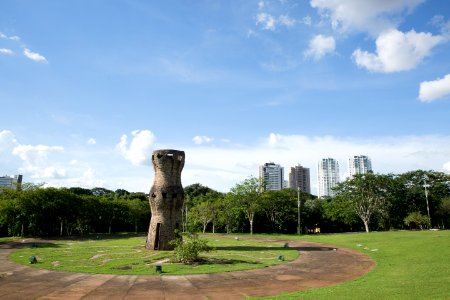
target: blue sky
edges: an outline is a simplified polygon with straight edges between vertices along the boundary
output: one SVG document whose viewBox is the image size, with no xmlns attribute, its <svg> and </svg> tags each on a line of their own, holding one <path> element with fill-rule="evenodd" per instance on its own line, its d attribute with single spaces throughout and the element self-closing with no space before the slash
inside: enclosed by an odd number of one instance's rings
<svg viewBox="0 0 450 300">
<path fill-rule="evenodd" d="M 244 1 L 135 1 L 128 0 L 102 1 L 7 1 L 0 1 L 0 173 L 11 175 L 21 173 L 28 182 L 45 182 L 50 186 L 71 186 L 119 188 L 147 193 L 154 178 L 149 158 L 153 149 L 172 148 L 186 151 L 186 164 L 182 178 L 184 186 L 197 182 L 225 192 L 236 183 L 258 172 L 258 165 L 272 161 L 288 168 L 299 163 L 311 169 L 312 185 L 315 193 L 317 161 L 324 157 L 337 158 L 341 166 L 341 177 L 346 178 L 346 157 L 357 154 L 369 155 L 375 172 L 386 173 L 422 169 L 450 172 L 450 6 L 439 0 L 393 0 L 389 1 L 327 0 L 295 1 L 286 0 Z"/>
</svg>

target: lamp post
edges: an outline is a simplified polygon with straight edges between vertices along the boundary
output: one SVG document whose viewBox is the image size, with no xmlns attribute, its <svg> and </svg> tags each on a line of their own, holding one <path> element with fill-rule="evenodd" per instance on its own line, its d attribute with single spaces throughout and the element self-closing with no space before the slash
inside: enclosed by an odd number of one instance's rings
<svg viewBox="0 0 450 300">
<path fill-rule="evenodd" d="M 300 236 L 301 232 L 301 220 L 300 211 L 301 207 L 299 206 L 301 206 L 300 199 L 300 187 L 297 187 L 297 191 L 298 213 L 298 233 Z"/>
<path fill-rule="evenodd" d="M 428 221 L 429 230 L 431 227 L 431 221 L 429 208 L 428 195 L 428 190 L 427 188 L 431 186 L 426 182 L 426 178 L 424 178 L 424 184 L 423 186 L 425 190 L 425 195 L 427 207 Z"/>
</svg>

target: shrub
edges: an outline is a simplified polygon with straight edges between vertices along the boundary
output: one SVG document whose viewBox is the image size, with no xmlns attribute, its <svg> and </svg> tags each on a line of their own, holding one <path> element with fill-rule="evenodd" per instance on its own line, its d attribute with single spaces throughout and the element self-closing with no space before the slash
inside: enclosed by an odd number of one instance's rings
<svg viewBox="0 0 450 300">
<path fill-rule="evenodd" d="M 170 242 L 171 244 L 175 246 L 174 250 L 174 254 L 173 261 L 178 262 L 189 264 L 200 261 L 201 260 L 199 256 L 200 252 L 208 252 L 213 249 L 208 245 L 206 240 L 199 239 L 197 235 L 193 235 L 189 234 L 181 238 L 176 239 Z"/>
<path fill-rule="evenodd" d="M 408 214 L 408 215 L 404 220 L 405 225 L 412 227 L 413 224 L 421 229 L 423 229 L 424 224 L 425 225 L 428 224 L 428 217 L 424 215 L 423 215 L 419 212 L 412 212 Z"/>
</svg>

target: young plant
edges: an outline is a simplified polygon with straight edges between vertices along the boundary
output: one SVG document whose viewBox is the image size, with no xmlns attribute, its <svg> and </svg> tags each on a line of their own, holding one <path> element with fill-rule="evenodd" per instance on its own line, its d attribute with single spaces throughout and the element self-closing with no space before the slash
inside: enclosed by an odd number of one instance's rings
<svg viewBox="0 0 450 300">
<path fill-rule="evenodd" d="M 201 261 L 199 254 L 203 252 L 209 252 L 214 249 L 208 245 L 206 240 L 200 239 L 197 235 L 189 234 L 169 242 L 175 246 L 173 253 L 174 253 L 173 261 L 182 263 L 187 264 L 191 264 L 195 262 Z"/>
</svg>

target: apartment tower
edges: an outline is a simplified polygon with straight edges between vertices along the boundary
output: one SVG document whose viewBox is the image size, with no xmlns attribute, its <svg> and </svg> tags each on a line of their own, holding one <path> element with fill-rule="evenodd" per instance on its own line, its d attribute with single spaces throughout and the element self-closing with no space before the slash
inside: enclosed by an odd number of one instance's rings
<svg viewBox="0 0 450 300">
<path fill-rule="evenodd" d="M 372 167 L 370 158 L 364 155 L 354 155 L 356 156 L 349 157 L 348 160 L 348 166 L 349 178 L 357 174 L 365 174 L 372 171 Z"/>
<path fill-rule="evenodd" d="M 339 165 L 338 161 L 332 158 L 323 158 L 318 163 L 318 197 L 320 198 L 328 196 L 332 197 L 336 194 L 331 189 L 336 186 L 339 182 Z"/>
<path fill-rule="evenodd" d="M 264 181 L 265 185 L 265 190 L 280 190 L 283 188 L 284 182 L 284 168 L 279 165 L 272 162 L 271 162 L 263 164 L 259 168 L 259 175 L 260 179 Z"/>
<path fill-rule="evenodd" d="M 290 168 L 289 179 L 289 188 L 297 190 L 299 187 L 301 191 L 311 194 L 310 181 L 310 169 L 304 167 L 299 164 L 297 166 L 293 167 Z"/>
</svg>

